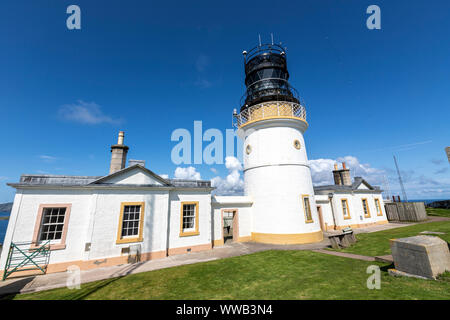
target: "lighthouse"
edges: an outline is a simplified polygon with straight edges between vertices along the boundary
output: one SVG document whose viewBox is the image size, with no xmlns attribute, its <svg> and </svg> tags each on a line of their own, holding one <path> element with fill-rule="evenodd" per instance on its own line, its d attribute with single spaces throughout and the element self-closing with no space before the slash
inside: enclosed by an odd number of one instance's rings
<svg viewBox="0 0 450 320">
<path fill-rule="evenodd" d="M 241 100 L 240 111 L 234 113 L 235 124 L 238 129 L 238 136 L 243 140 L 244 178 L 244 194 L 252 198 L 253 202 L 251 222 L 251 239 L 256 242 L 279 244 L 294 244 L 320 242 L 323 238 L 316 206 L 310 168 L 308 162 L 305 142 L 303 136 L 308 126 L 305 106 L 297 92 L 288 82 L 289 78 L 285 48 L 275 44 L 264 44 L 243 52 L 244 58 L 246 91 Z"/>
</svg>

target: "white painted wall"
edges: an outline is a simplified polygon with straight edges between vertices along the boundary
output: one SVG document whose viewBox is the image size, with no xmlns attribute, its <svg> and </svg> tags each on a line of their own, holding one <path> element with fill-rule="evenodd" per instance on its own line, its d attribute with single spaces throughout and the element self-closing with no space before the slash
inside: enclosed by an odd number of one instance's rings
<svg viewBox="0 0 450 320">
<path fill-rule="evenodd" d="M 383 200 L 381 194 L 365 193 L 349 193 L 347 194 L 343 193 L 339 193 L 334 195 L 333 199 L 333 203 L 335 211 L 336 224 L 339 226 L 373 223 L 387 220 L 384 208 Z M 343 219 L 343 212 L 341 200 L 345 198 L 348 200 L 348 204 L 349 206 L 351 219 Z M 362 203 L 362 198 L 366 198 L 368 202 L 370 213 L 370 218 L 364 217 L 364 213 Z M 380 200 L 380 204 L 383 214 L 382 216 L 377 216 L 374 199 L 376 198 Z"/>
<path fill-rule="evenodd" d="M 212 234 L 213 240 L 219 240 L 223 239 L 222 218 L 222 213 L 221 215 L 223 209 L 236 209 L 238 212 L 239 237 L 246 237 L 251 236 L 252 224 L 252 205 L 253 201 L 251 197 L 243 196 L 214 196 L 212 199 L 213 223 L 213 232 Z"/>
<path fill-rule="evenodd" d="M 166 250 L 166 242 L 169 196 L 169 191 L 147 190 L 148 191 L 137 190 L 124 190 L 99 190 L 92 196 L 97 197 L 94 221 L 91 233 L 86 235 L 86 242 L 91 242 L 91 249 L 87 256 L 88 260 L 120 256 L 122 248 L 132 245 L 141 244 L 141 253 L 161 251 Z M 145 212 L 143 224 L 143 241 L 125 244 L 116 244 L 117 236 L 119 228 L 119 221 L 121 206 L 121 202 L 144 202 L 145 206 Z"/>
<path fill-rule="evenodd" d="M 170 248 L 176 248 L 199 245 L 210 244 L 212 240 L 211 233 L 212 235 L 211 196 L 210 192 L 204 191 L 189 191 L 175 190 L 170 192 L 170 222 L 169 245 Z M 199 235 L 180 237 L 180 225 L 181 203 L 185 201 L 199 201 Z"/>
<path fill-rule="evenodd" d="M 320 226 L 315 201 L 310 169 L 308 163 L 303 133 L 306 129 L 306 124 L 302 121 L 290 119 L 271 119 L 257 122 L 244 127 L 239 134 L 241 137 L 246 136 L 243 146 L 244 150 L 244 179 L 245 183 L 244 192 L 246 196 L 251 196 L 254 201 L 253 205 L 252 232 L 275 234 L 295 234 L 308 233 L 320 231 Z M 302 195 L 309 195 L 313 223 L 306 223 L 305 215 L 303 206 Z M 300 151 L 294 147 L 294 140 L 299 140 L 301 144 Z M 247 144 L 251 146 L 251 154 L 246 153 Z"/>
<path fill-rule="evenodd" d="M 4 249 L 0 261 L 0 269 L 4 268 L 6 262 L 7 254 L 11 241 L 16 242 L 31 242 L 33 235 L 39 207 L 40 204 L 62 204 L 71 203 L 72 205 L 68 226 L 68 230 L 66 240 L 66 248 L 62 250 L 55 250 L 51 252 L 49 263 L 55 263 L 68 261 L 83 260 L 85 233 L 89 223 L 90 199 L 91 195 L 90 191 L 76 190 L 27 190 L 18 190 L 14 202 L 13 209 L 4 244 Z"/>
<path fill-rule="evenodd" d="M 36 221 L 40 204 L 72 204 L 68 225 L 66 243 L 66 249 L 51 251 L 49 264 L 83 260 L 94 260 L 120 256 L 122 248 L 132 245 L 141 244 L 141 253 L 165 251 L 169 242 L 170 248 L 174 248 L 207 244 L 211 243 L 212 224 L 211 215 L 211 194 L 207 191 L 183 191 L 127 189 L 124 185 L 124 189 L 84 189 L 34 190 L 27 189 L 19 190 L 16 194 L 8 228 L 4 243 L 4 248 L 9 248 L 11 241 L 18 242 L 32 241 Z M 145 202 L 145 208 L 143 235 L 143 241 L 125 244 L 116 244 L 119 225 L 119 218 L 122 202 Z M 180 237 L 180 201 L 199 201 L 199 227 L 200 235 L 196 236 Z M 7 249 L 2 252 L 0 260 L 0 270 L 4 268 L 8 251 Z M 90 251 L 85 251 L 85 243 L 91 243 Z M 168 222 L 170 217 L 170 230 L 168 234 Z"/>
</svg>

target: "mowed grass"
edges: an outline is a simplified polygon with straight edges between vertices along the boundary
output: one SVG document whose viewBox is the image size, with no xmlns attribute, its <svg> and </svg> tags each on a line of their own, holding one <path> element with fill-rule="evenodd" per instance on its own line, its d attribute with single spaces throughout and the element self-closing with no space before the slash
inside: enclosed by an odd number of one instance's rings
<svg viewBox="0 0 450 320">
<path fill-rule="evenodd" d="M 401 238 L 419 235 L 421 231 L 426 231 L 442 232 L 446 234 L 438 235 L 428 234 L 432 236 L 438 236 L 448 242 L 450 241 L 450 221 L 443 221 L 441 222 L 423 223 L 405 227 L 401 227 L 393 229 L 370 233 L 358 234 L 356 235 L 357 243 L 345 249 L 335 250 L 338 251 L 352 253 L 370 256 L 386 255 L 391 254 L 389 239 Z"/>
<path fill-rule="evenodd" d="M 428 215 L 435 216 L 446 217 L 450 218 L 450 209 L 446 209 L 432 208 L 426 208 L 426 211 Z"/>
<path fill-rule="evenodd" d="M 266 251 L 248 255 L 130 275 L 119 278 L 83 284 L 79 290 L 67 288 L 6 297 L 17 299 L 215 299 L 415 299 L 450 299 L 450 276 L 446 275 L 435 281 L 407 278 L 398 278 L 387 275 L 387 264 L 376 263 L 339 257 L 308 251 Z M 375 264 L 381 267 L 381 290 L 368 290 L 366 281 L 370 275 L 365 272 L 370 264 Z"/>
</svg>

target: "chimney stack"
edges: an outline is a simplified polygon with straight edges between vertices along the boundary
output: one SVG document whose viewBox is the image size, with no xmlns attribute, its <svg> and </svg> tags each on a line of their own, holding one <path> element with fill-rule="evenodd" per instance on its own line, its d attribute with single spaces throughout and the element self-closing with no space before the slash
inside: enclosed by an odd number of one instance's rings
<svg viewBox="0 0 450 320">
<path fill-rule="evenodd" d="M 127 154 L 129 147 L 124 145 L 124 132 L 120 131 L 118 136 L 118 140 L 116 145 L 112 145 L 111 148 L 111 154 L 110 171 L 109 173 L 111 174 L 125 168 Z"/>
<path fill-rule="evenodd" d="M 350 174 L 350 170 L 348 169 L 347 168 L 345 162 L 343 162 L 342 165 L 342 169 L 339 170 L 337 164 L 334 165 L 334 169 L 333 174 L 335 185 L 343 185 L 348 186 L 352 185 Z"/>
</svg>

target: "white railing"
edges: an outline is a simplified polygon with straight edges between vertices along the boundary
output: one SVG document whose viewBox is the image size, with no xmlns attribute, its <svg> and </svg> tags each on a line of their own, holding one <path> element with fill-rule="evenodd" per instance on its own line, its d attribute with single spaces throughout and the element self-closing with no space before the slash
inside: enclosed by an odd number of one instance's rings
<svg viewBox="0 0 450 320">
<path fill-rule="evenodd" d="M 306 111 L 305 107 L 297 103 L 291 102 L 277 101 L 279 102 L 266 102 L 255 105 L 248 108 L 238 114 L 234 115 L 234 125 L 238 127 L 238 128 L 250 122 L 273 118 L 297 118 L 306 121 Z"/>
</svg>

